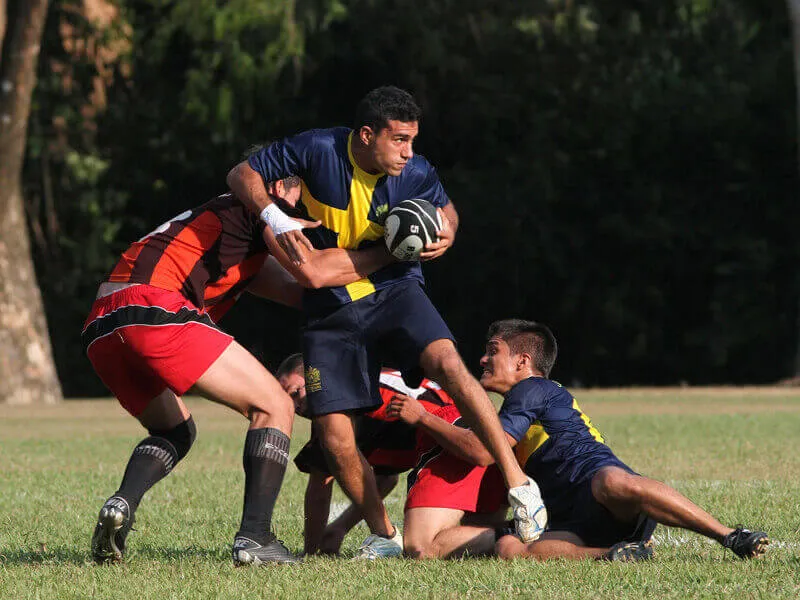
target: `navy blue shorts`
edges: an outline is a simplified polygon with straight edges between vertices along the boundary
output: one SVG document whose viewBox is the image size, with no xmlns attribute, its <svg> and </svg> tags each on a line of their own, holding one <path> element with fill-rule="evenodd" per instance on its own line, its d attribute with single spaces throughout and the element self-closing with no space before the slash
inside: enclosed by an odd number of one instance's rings
<svg viewBox="0 0 800 600">
<path fill-rule="evenodd" d="M 303 332 L 303 347 L 308 410 L 311 416 L 343 412 L 361 412 L 374 409 L 382 404 L 379 389 L 380 366 L 386 364 L 408 373 L 419 372 L 420 355 L 429 344 L 439 339 L 453 339 L 452 333 L 417 281 L 405 281 L 383 289 L 361 299 L 338 308 L 323 316 L 310 318 Z"/>
<path fill-rule="evenodd" d="M 632 522 L 618 521 L 611 512 L 597 501 L 591 491 L 591 477 L 576 486 L 570 495 L 572 502 L 568 504 L 561 502 L 557 504 L 563 508 L 551 510 L 548 505 L 549 521 L 547 529 L 551 531 L 569 531 L 579 536 L 588 547 L 606 548 L 620 542 L 634 542 L 645 541 L 651 538 L 658 523 L 642 513 Z M 633 474 L 637 474 L 619 460 L 616 464 L 608 463 L 603 466 L 617 466 Z"/>
</svg>

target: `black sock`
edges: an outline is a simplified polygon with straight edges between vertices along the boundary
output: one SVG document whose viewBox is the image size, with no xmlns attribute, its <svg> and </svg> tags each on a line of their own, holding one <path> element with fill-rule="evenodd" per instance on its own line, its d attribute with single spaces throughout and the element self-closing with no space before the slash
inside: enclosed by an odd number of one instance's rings
<svg viewBox="0 0 800 600">
<path fill-rule="evenodd" d="M 135 512 L 145 492 L 166 476 L 178 461 L 177 454 L 169 442 L 163 438 L 152 436 L 141 441 L 134 450 L 129 461 L 119 489 L 115 495 L 122 497 L 129 502 L 131 512 Z"/>
<path fill-rule="evenodd" d="M 273 509 L 282 483 L 289 457 L 290 438 L 276 428 L 249 429 L 246 438 L 243 457 L 243 463 L 245 474 L 245 490 L 242 520 L 238 535 L 250 538 L 259 543 L 266 541 L 269 537 Z"/>
<path fill-rule="evenodd" d="M 144 494 L 159 481 L 169 474 L 176 464 L 186 455 L 194 440 L 196 432 L 193 420 L 191 417 L 171 430 L 160 431 L 150 430 L 151 436 L 141 441 L 134 450 L 130 458 L 119 489 L 115 494 L 125 499 L 128 503 L 132 513 L 136 510 Z"/>
</svg>

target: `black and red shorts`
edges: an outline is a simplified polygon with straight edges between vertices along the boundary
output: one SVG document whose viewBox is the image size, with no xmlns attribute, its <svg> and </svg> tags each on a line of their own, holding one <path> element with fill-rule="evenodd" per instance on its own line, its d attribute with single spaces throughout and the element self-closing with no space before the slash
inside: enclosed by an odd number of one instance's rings
<svg viewBox="0 0 800 600">
<path fill-rule="evenodd" d="M 219 329 L 207 314 L 195 306 L 179 292 L 164 290 L 147 285 L 139 284 L 96 299 L 82 331 L 83 345 L 97 374 L 126 410 L 134 416 L 138 416 L 151 400 L 168 388 L 180 397 L 187 392 L 232 342 L 233 338 Z"/>
</svg>

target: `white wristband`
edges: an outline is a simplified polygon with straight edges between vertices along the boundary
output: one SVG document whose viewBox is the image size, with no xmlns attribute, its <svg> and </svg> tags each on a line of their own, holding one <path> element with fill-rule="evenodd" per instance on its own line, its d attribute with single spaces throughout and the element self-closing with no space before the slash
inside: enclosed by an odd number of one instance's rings
<svg viewBox="0 0 800 600">
<path fill-rule="evenodd" d="M 282 212 L 275 203 L 271 203 L 264 208 L 260 214 L 260 219 L 270 227 L 275 235 L 280 235 L 289 231 L 301 230 L 302 226 Z"/>
</svg>

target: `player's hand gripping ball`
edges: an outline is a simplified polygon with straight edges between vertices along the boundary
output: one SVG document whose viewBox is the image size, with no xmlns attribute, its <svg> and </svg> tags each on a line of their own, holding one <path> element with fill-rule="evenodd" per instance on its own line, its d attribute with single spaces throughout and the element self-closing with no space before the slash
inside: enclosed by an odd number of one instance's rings
<svg viewBox="0 0 800 600">
<path fill-rule="evenodd" d="M 426 244 L 438 241 L 437 231 L 442 230 L 442 223 L 436 207 L 426 200 L 420 199 L 404 200 L 397 205 L 388 213 L 384 225 L 384 238 L 388 251 L 397 259 L 401 261 L 417 261 Z"/>
</svg>

